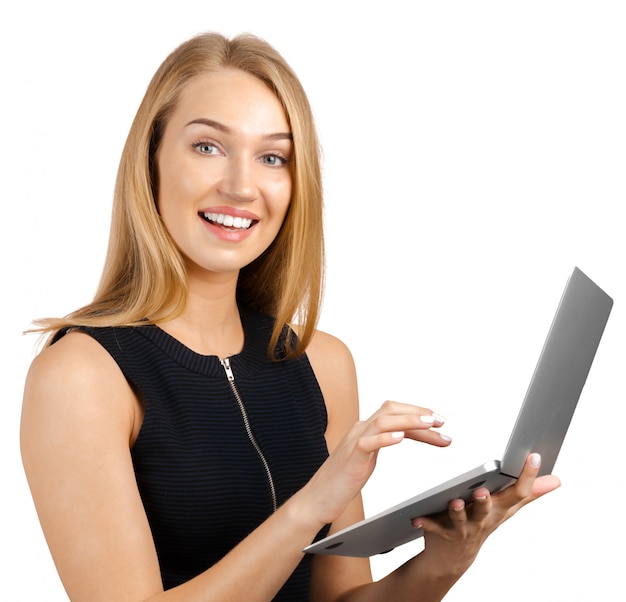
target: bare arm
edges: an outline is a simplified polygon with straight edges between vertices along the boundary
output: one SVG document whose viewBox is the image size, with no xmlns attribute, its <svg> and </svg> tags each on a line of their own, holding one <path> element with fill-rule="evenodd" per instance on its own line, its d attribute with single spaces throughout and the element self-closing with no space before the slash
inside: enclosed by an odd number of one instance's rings
<svg viewBox="0 0 626 602">
<path fill-rule="evenodd" d="M 363 517 L 360 492 L 374 468 L 378 451 L 408 438 L 441 446 L 447 445 L 422 417 L 432 413 L 424 408 L 388 402 L 367 421 L 357 421 L 358 405 L 353 363 L 348 350 L 337 340 L 320 333 L 312 344 L 309 355 L 327 400 L 329 411 L 328 441 L 332 454 L 303 488 L 213 567 L 179 587 L 163 592 L 155 547 L 137 488 L 129 450 L 141 423 L 142 407 L 114 361 L 98 343 L 82 333 L 71 333 L 34 360 L 25 387 L 21 437 L 23 461 L 42 526 L 59 573 L 71 599 L 77 602 L 167 600 L 201 601 L 270 600 L 282 586 L 302 558 L 302 551 L 324 524 L 331 522 L 335 531 Z M 465 569 L 489 531 L 537 494 L 535 490 L 529 495 L 522 490 L 481 506 L 486 516 L 458 514 L 452 524 L 423 520 L 429 550 L 376 584 L 372 584 L 367 560 L 324 557 L 314 559 L 312 600 L 382 600 L 387 594 L 399 600 L 419 586 L 424 600 L 438 600 Z M 444 566 L 441 558 L 456 559 Z M 532 485 L 531 473 L 526 481 Z"/>
<path fill-rule="evenodd" d="M 437 518 L 416 518 L 414 525 L 425 530 L 425 550 L 378 582 L 372 582 L 368 559 L 350 558 L 335 556 L 319 556 L 315 558 L 311 599 L 319 602 L 332 600 L 372 602 L 381 600 L 435 602 L 442 600 L 449 590 L 471 565 L 488 536 L 499 526 L 525 505 L 558 487 L 558 478 L 551 476 L 536 478 L 539 468 L 536 456 L 528 458 L 523 473 L 514 486 L 492 496 L 482 487 L 475 492 L 475 501 L 466 508 L 462 500 L 454 500 L 450 505 L 448 514 Z M 329 410 L 329 427 L 327 435 L 331 449 L 340 448 L 334 453 L 342 453 L 346 447 L 346 440 L 354 442 L 355 448 L 369 446 L 372 463 L 382 445 L 370 445 L 372 436 L 385 438 L 390 434 L 388 429 L 380 428 L 382 422 L 390 418 L 385 405 L 391 406 L 390 411 L 411 412 L 402 404 L 385 404 L 382 409 L 368 420 L 351 427 L 357 418 L 358 407 L 356 377 L 350 355 L 340 342 L 319 333 L 308 354 L 324 393 Z M 359 494 L 354 501 L 333 525 L 332 531 L 337 531 L 363 518 L 361 498 Z M 412 439 L 440 446 L 448 444 L 440 440 L 436 431 L 422 429 L 415 431 L 408 431 L 404 434 Z M 339 443 L 345 431 L 349 434 Z M 420 414 L 427 410 L 416 408 Z"/>
<path fill-rule="evenodd" d="M 137 431 L 141 418 L 141 409 L 133 392 L 114 361 L 98 343 L 83 333 L 71 333 L 35 358 L 27 379 L 23 406 L 21 440 L 23 461 L 40 520 L 57 568 L 70 599 L 79 602 L 164 600 L 270 600 L 302 559 L 301 549 L 313 539 L 321 525 L 300 513 L 297 499 L 285 505 L 220 562 L 198 577 L 175 589 L 163 592 L 157 556 L 150 530 L 136 484 L 130 453 L 130 443 Z"/>
<path fill-rule="evenodd" d="M 420 409 L 400 404 L 388 404 L 363 432 L 362 422 L 349 429 L 356 416 L 356 380 L 342 371 L 323 370 L 323 387 L 351 398 L 347 406 L 333 404 L 330 410 L 329 443 L 334 452 L 308 484 L 213 567 L 179 587 L 163 592 L 157 555 L 133 471 L 130 448 L 142 421 L 142 406 L 111 356 L 95 341 L 81 332 L 73 332 L 40 354 L 33 363 L 27 379 L 23 405 L 21 439 L 23 461 L 39 517 L 60 577 L 71 599 L 77 602 L 167 600 L 255 601 L 272 599 L 302 559 L 302 548 L 309 544 L 322 526 L 331 521 L 337 528 L 363 515 L 358 494 L 374 467 L 373 457 L 379 448 L 399 442 L 392 432 L 428 428 L 420 422 Z M 346 563 L 345 579 L 329 579 L 331 599 L 369 578 L 367 564 Z M 349 366 L 353 363 L 346 350 L 335 338 L 319 335 L 319 349 L 332 355 L 325 360 L 330 364 Z"/>
<path fill-rule="evenodd" d="M 362 454 L 365 459 L 358 465 L 363 472 L 363 484 L 374 469 L 379 450 L 383 447 L 399 443 L 406 437 L 442 447 L 449 445 L 449 441 L 440 437 L 439 433 L 430 429 L 428 424 L 421 422 L 420 416 L 432 414 L 431 410 L 387 401 L 381 409 L 366 421 L 359 421 L 359 407 L 356 372 L 351 354 L 342 342 L 329 335 L 318 332 L 307 352 L 321 387 L 328 408 L 329 422 L 326 436 L 330 452 L 341 458 L 345 465 L 349 465 L 355 455 Z M 373 584 L 369 559 L 327 555 L 319 555 L 314 558 L 311 600 L 316 601 L 363 599 L 382 600 L 388 594 L 391 600 L 403 583 Z M 336 532 L 357 522 L 363 518 L 363 506 L 360 491 L 346 509 L 333 523 L 331 533 Z M 393 423 L 403 433 L 402 437 L 395 439 Z M 344 478 L 349 478 L 349 473 L 346 469 Z"/>
<path fill-rule="evenodd" d="M 129 444 L 135 425 L 135 397 L 119 370 L 107 353 L 85 334 L 71 333 L 58 343 L 40 354 L 32 364 L 26 383 L 22 413 L 21 436 L 22 458 L 41 524 L 58 571 L 71 600 L 141 600 L 158 591 L 160 577 L 156 555 L 147 521 L 136 486 L 129 449 Z"/>
</svg>

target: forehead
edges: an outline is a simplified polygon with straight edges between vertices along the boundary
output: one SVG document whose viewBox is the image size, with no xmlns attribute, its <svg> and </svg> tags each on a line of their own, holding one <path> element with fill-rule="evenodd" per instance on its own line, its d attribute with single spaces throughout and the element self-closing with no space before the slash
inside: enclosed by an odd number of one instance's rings
<svg viewBox="0 0 626 602">
<path fill-rule="evenodd" d="M 234 69 L 223 69 L 192 77 L 182 90 L 176 107 L 171 117 L 171 121 L 189 121 L 200 118 L 218 119 L 230 128 L 236 129 L 238 125 L 247 129 L 254 128 L 265 133 L 290 132 L 288 120 L 281 102 L 273 91 L 260 79 L 248 73 Z"/>
</svg>

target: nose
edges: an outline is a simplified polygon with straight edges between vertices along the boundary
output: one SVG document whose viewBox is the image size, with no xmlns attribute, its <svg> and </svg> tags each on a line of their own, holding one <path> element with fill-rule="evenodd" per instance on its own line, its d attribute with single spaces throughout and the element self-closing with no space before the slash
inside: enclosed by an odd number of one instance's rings
<svg viewBox="0 0 626 602">
<path fill-rule="evenodd" d="M 254 161 L 243 156 L 238 157 L 229 157 L 226 163 L 220 184 L 219 189 L 221 195 L 228 199 L 240 202 L 249 202 L 254 200 L 257 196 L 258 190 L 255 176 Z"/>
</svg>

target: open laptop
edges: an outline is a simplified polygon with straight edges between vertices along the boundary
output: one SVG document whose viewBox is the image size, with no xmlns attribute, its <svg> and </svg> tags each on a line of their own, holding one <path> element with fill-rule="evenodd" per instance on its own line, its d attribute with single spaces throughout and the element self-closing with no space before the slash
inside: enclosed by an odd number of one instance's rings
<svg viewBox="0 0 626 602">
<path fill-rule="evenodd" d="M 445 511 L 450 501 L 460 498 L 470 502 L 472 491 L 483 485 L 494 493 L 513 483 L 520 474 L 527 456 L 532 452 L 539 452 L 542 458 L 540 476 L 551 473 L 595 355 L 613 304 L 612 299 L 579 269 L 575 268 L 569 278 L 502 459 L 489 461 L 478 467 L 372 517 L 316 542 L 303 550 L 309 553 L 364 557 L 387 552 L 396 547 L 422 536 L 423 531 L 412 526 L 411 519 Z"/>
</svg>

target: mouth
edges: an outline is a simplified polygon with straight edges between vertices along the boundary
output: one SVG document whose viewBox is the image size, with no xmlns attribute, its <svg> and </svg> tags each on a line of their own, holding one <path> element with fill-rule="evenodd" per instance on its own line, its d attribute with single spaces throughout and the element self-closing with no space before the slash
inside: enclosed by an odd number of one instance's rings
<svg viewBox="0 0 626 602">
<path fill-rule="evenodd" d="M 221 213 L 204 212 L 200 212 L 199 216 L 206 221 L 214 225 L 220 226 L 226 229 L 233 230 L 246 230 L 259 221 L 248 218 L 229 215 Z"/>
</svg>

